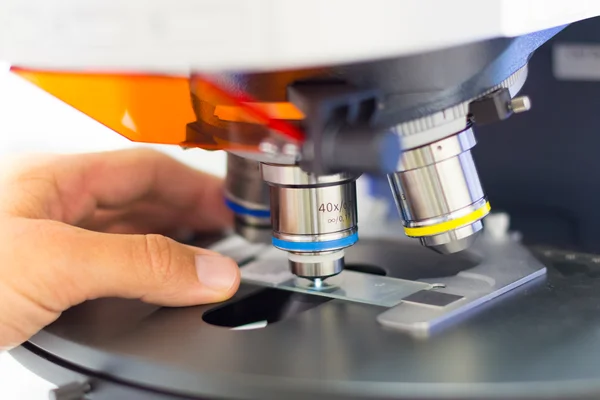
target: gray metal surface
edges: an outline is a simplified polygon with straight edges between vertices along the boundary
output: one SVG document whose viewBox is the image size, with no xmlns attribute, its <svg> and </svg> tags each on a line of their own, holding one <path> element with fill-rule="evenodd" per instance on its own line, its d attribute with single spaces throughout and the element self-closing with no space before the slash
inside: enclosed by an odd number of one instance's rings
<svg viewBox="0 0 600 400">
<path fill-rule="evenodd" d="M 497 297 L 502 295 L 522 285 L 546 274 L 546 268 L 525 249 L 519 244 L 513 241 L 508 237 L 497 239 L 488 236 L 480 237 L 471 250 L 479 256 L 482 261 L 476 266 L 467 270 L 458 272 L 455 276 L 425 279 L 426 282 L 442 286 L 437 292 L 453 295 L 458 295 L 463 297 L 453 302 L 436 305 L 429 302 L 420 302 L 413 297 L 411 301 L 404 301 L 400 304 L 378 316 L 378 321 L 385 326 L 408 331 L 413 334 L 422 335 L 429 335 L 437 328 Z"/>
<path fill-rule="evenodd" d="M 428 290 L 432 288 L 431 284 L 380 276 L 350 271 L 344 271 L 335 276 L 327 278 L 320 287 L 315 287 L 314 283 L 306 279 L 294 276 L 287 267 L 287 255 L 276 249 L 269 249 L 264 258 L 259 256 L 256 260 L 246 265 L 241 268 L 242 280 L 246 283 L 252 283 L 257 285 L 298 292 L 355 302 L 375 305 L 385 307 L 393 307 L 400 303 L 403 298 L 422 290 Z"/>
<path fill-rule="evenodd" d="M 567 274 L 568 266 L 557 271 L 550 260 L 548 281 L 538 281 L 496 299 L 479 311 L 424 340 L 382 328 L 374 319 L 385 309 L 376 306 L 332 300 L 258 330 L 238 331 L 211 325 L 203 321 L 203 313 L 223 307 L 213 305 L 176 309 L 161 308 L 133 301 L 108 299 L 89 302 L 67 311 L 58 321 L 35 336 L 30 342 L 48 352 L 79 366 L 133 383 L 174 393 L 204 397 L 287 399 L 316 398 L 404 399 L 561 398 L 572 396 L 595 399 L 600 393 L 600 315 L 597 310 L 600 299 L 600 281 L 585 274 Z M 346 259 L 348 266 L 378 265 L 390 276 L 408 279 L 452 276 L 481 262 L 478 254 L 438 255 L 416 244 L 382 240 L 364 240 L 347 251 Z M 260 287 L 244 284 L 230 304 L 260 291 Z"/>
<path fill-rule="evenodd" d="M 441 325 L 446 324 L 465 313 L 511 290 L 545 274 L 547 269 L 525 249 L 507 235 L 496 237 L 487 234 L 479 240 L 471 251 L 481 260 L 476 266 L 447 277 L 438 277 L 426 279 L 422 282 L 346 271 L 315 286 L 313 282 L 295 276 L 287 269 L 287 254 L 276 249 L 267 249 L 256 253 L 253 261 L 241 268 L 242 282 L 280 289 L 392 308 L 377 316 L 377 321 L 387 327 L 408 332 L 417 336 L 427 336 Z M 225 238 L 223 242 L 236 242 L 240 246 L 245 246 L 235 238 Z M 230 246 L 229 252 L 237 255 L 240 251 Z M 442 304 L 435 305 L 436 293 Z M 447 298 L 454 298 L 453 302 L 447 302 Z M 412 295 L 410 302 L 404 299 Z M 419 298 L 429 299 L 419 302 Z M 421 296 L 413 296 L 419 292 Z"/>
</svg>

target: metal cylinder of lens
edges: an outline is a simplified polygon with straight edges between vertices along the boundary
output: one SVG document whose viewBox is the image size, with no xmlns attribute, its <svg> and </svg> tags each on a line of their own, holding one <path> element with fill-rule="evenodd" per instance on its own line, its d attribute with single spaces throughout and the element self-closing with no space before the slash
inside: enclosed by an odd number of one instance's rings
<svg viewBox="0 0 600 400">
<path fill-rule="evenodd" d="M 472 129 L 468 128 L 460 133 L 403 153 L 398 172 L 389 175 L 390 185 L 403 220 L 405 232 L 409 237 L 418 238 L 423 245 L 443 254 L 456 253 L 469 247 L 482 227 L 481 219 L 489 213 L 490 208 L 481 185 L 470 150 L 476 143 Z"/>
<path fill-rule="evenodd" d="M 229 153 L 227 157 L 227 173 L 225 181 L 225 194 L 227 206 L 234 212 L 234 226 L 236 233 L 252 242 L 267 243 L 271 241 L 271 230 L 269 196 L 269 186 L 262 180 L 259 162 L 245 158 Z"/>
<path fill-rule="evenodd" d="M 337 274 L 343 270 L 343 249 L 352 245 L 358 240 L 357 225 L 356 180 L 358 176 L 345 173 L 323 176 L 317 176 L 306 173 L 296 166 L 284 165 L 261 164 L 262 178 L 270 185 L 270 196 L 273 245 L 290 253 L 290 266 L 293 273 L 299 276 L 312 279 L 323 278 Z"/>
</svg>

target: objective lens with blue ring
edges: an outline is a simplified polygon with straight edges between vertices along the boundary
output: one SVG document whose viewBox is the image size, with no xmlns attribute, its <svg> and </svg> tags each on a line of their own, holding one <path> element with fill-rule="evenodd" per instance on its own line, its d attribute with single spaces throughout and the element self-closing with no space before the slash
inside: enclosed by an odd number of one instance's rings
<svg viewBox="0 0 600 400">
<path fill-rule="evenodd" d="M 262 177 L 270 187 L 271 218 L 273 235 L 272 244 L 276 247 L 287 252 L 291 269 L 295 275 L 311 279 L 321 279 L 338 274 L 344 268 L 344 249 L 356 243 L 358 239 L 356 193 L 356 175 L 345 173 L 321 176 L 309 174 L 294 165 L 278 165 L 261 163 Z"/>
<path fill-rule="evenodd" d="M 234 215 L 234 228 L 236 233 L 251 242 L 260 243 L 271 243 L 271 229 L 269 195 L 269 187 L 262 179 L 258 162 L 229 153 L 227 159 L 227 174 L 225 182 L 225 203 Z"/>
<path fill-rule="evenodd" d="M 230 210 L 235 214 L 241 216 L 256 218 L 263 218 L 270 219 L 270 209 L 264 210 L 266 209 L 259 209 L 251 208 L 248 206 L 239 203 L 234 200 L 225 197 L 225 203 Z"/>
<path fill-rule="evenodd" d="M 334 251 L 339 250 L 354 245 L 358 240 L 358 233 L 356 232 L 347 236 L 337 239 L 321 241 L 309 241 L 305 242 L 291 241 L 274 238 L 272 240 L 272 244 L 279 249 L 289 251 L 289 252 L 312 253 Z"/>
</svg>

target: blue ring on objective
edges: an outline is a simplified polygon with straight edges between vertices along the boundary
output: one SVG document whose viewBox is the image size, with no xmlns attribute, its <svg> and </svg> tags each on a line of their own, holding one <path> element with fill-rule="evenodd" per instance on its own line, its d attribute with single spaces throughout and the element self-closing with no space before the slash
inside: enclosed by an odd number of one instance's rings
<svg viewBox="0 0 600 400">
<path fill-rule="evenodd" d="M 319 242 L 292 242 L 275 238 L 272 238 L 272 244 L 277 248 L 288 251 L 309 252 L 315 252 L 333 250 L 350 246 L 354 244 L 358 241 L 358 232 L 344 238 L 334 240 Z"/>
<path fill-rule="evenodd" d="M 247 208 L 235 202 L 225 198 L 225 203 L 230 210 L 237 214 L 260 218 L 270 218 L 270 210 L 259 210 Z"/>
</svg>

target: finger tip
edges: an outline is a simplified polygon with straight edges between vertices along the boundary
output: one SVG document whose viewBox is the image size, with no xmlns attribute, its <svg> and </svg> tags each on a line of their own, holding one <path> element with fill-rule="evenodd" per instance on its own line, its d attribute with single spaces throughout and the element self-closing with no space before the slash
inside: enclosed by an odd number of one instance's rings
<svg viewBox="0 0 600 400">
<path fill-rule="evenodd" d="M 233 296 L 237 291 L 239 287 L 241 278 L 239 268 L 237 264 L 233 259 L 220 255 L 204 254 L 196 255 L 196 269 L 199 280 L 203 287 L 216 296 L 219 302 L 225 300 Z"/>
<path fill-rule="evenodd" d="M 221 268 L 227 270 L 231 277 L 231 282 L 230 286 L 226 289 L 222 291 L 224 297 L 223 301 L 230 298 L 236 293 L 239 288 L 241 281 L 241 275 L 239 267 L 237 263 L 230 257 L 221 256 L 223 259 Z"/>
</svg>

